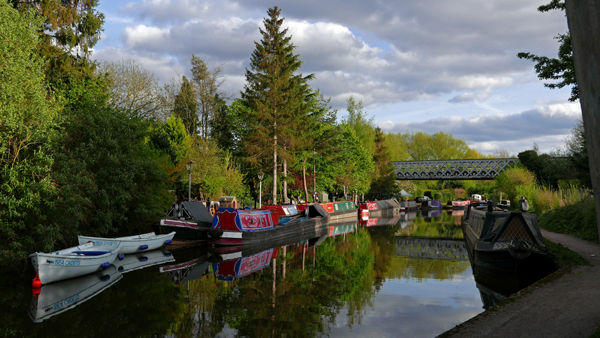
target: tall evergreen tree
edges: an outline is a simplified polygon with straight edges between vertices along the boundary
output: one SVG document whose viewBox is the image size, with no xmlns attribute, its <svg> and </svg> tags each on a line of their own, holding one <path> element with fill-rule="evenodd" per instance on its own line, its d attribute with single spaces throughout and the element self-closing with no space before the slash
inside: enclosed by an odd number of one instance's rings
<svg viewBox="0 0 600 338">
<path fill-rule="evenodd" d="M 260 43 L 255 42 L 255 49 L 251 55 L 250 69 L 246 69 L 246 83 L 242 96 L 254 114 L 252 117 L 255 122 L 254 132 L 248 141 L 248 150 L 253 159 L 258 161 L 272 156 L 273 180 L 273 202 L 277 201 L 277 174 L 278 158 L 280 154 L 285 158 L 298 132 L 297 128 L 306 121 L 306 98 L 309 92 L 307 81 L 313 78 L 314 74 L 304 76 L 295 73 L 300 69 L 302 62 L 299 55 L 293 53 L 296 47 L 291 42 L 291 36 L 286 36 L 288 29 L 282 29 L 283 18 L 279 18 L 281 11 L 277 6 L 267 11 L 268 17 L 263 20 L 265 30 L 259 29 L 262 36 Z"/>
<path fill-rule="evenodd" d="M 183 122 L 189 135 L 196 135 L 198 132 L 197 128 L 198 126 L 198 122 L 197 109 L 198 105 L 195 99 L 194 89 L 193 85 L 184 75 L 180 91 L 175 98 L 174 109 L 173 113 L 182 119 Z"/>
<path fill-rule="evenodd" d="M 370 194 L 379 198 L 391 195 L 397 191 L 395 180 L 395 172 L 393 167 L 390 162 L 390 154 L 385 143 L 385 136 L 381 129 L 378 126 L 375 130 L 375 152 L 373 156 L 373 160 L 375 168 L 374 178 L 371 184 L 371 189 Z"/>
</svg>

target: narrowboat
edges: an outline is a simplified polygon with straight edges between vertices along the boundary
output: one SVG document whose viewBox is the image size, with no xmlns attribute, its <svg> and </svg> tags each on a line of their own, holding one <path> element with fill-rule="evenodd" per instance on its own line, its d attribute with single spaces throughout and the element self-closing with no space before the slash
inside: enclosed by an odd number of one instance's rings
<svg viewBox="0 0 600 338">
<path fill-rule="evenodd" d="M 468 200 L 450 200 L 452 201 L 448 201 L 444 208 L 452 210 L 453 209 L 458 210 L 462 210 L 466 208 L 470 203 L 472 201 Z"/>
<path fill-rule="evenodd" d="M 320 203 L 320 205 L 329 213 L 330 221 L 356 219 L 358 215 L 358 211 L 354 202 L 352 201 L 336 201 L 338 202 Z"/>
<path fill-rule="evenodd" d="M 50 253 L 41 253 L 37 252 L 30 255 L 31 262 L 41 284 L 46 284 L 66 279 L 77 277 L 88 274 L 108 268 L 115 260 L 118 255 L 121 260 L 123 256 L 120 252 L 120 244 L 116 246 L 101 246 L 91 242 L 81 245 L 65 249 Z"/>
<path fill-rule="evenodd" d="M 255 245 L 271 241 L 292 239 L 300 237 L 326 227 L 329 220 L 329 214 L 318 204 L 309 205 L 306 210 L 301 213 L 296 213 L 292 216 L 282 216 L 269 210 L 260 210 L 225 208 L 219 208 L 215 215 L 212 226 L 209 232 L 210 241 L 216 245 Z M 290 208 L 295 208 L 295 205 L 289 205 Z"/>
<path fill-rule="evenodd" d="M 198 202 L 192 201 L 190 202 L 175 202 L 167 212 L 164 218 L 160 220 L 159 227 L 159 234 L 165 234 L 175 232 L 174 240 L 206 240 L 208 231 L 212 225 L 213 217 L 203 202 Z"/>
<path fill-rule="evenodd" d="M 421 204 L 421 209 L 436 210 L 440 210 L 442 209 L 442 205 L 440 201 L 434 200 L 424 200 Z"/>
<path fill-rule="evenodd" d="M 394 198 L 385 200 L 372 202 L 363 202 L 359 204 L 359 217 L 363 219 L 373 217 L 392 217 L 400 213 L 401 206 L 399 201 Z"/>
<path fill-rule="evenodd" d="M 463 219 L 462 226 L 465 240 L 469 253 L 472 257 L 473 266 L 485 273 L 507 275 L 520 273 L 527 270 L 553 268 L 554 262 L 550 259 L 539 228 L 536 215 L 524 213 L 502 211 L 492 207 L 492 202 L 486 206 L 477 208 L 472 205 L 469 206 Z"/>
<path fill-rule="evenodd" d="M 146 234 L 114 238 L 106 238 L 83 236 L 78 236 L 79 245 L 91 242 L 97 245 L 111 246 L 115 247 L 119 245 L 121 254 L 131 254 L 146 251 L 151 251 L 170 244 L 176 232 L 172 232 L 168 234 L 161 235 L 157 235 L 153 232 Z"/>
<path fill-rule="evenodd" d="M 416 210 L 418 209 L 418 205 L 416 201 L 412 200 L 408 200 L 410 201 L 400 201 L 400 211 L 403 212 L 407 212 L 412 210 Z"/>
<path fill-rule="evenodd" d="M 122 274 L 112 265 L 105 269 L 105 270 L 71 279 L 58 282 L 48 285 L 44 285 L 40 288 L 34 289 L 34 293 L 30 303 L 28 312 L 30 317 L 34 323 L 39 323 L 51 317 L 67 311 L 92 298 L 113 285 L 122 278 Z"/>
</svg>

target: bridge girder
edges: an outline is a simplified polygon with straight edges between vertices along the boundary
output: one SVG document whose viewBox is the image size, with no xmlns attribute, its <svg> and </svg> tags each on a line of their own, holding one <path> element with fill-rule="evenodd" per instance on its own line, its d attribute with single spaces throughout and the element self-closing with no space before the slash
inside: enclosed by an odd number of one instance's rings
<svg viewBox="0 0 600 338">
<path fill-rule="evenodd" d="M 396 180 L 488 180 L 493 179 L 511 164 L 520 162 L 518 158 L 494 158 L 492 159 L 477 159 L 455 160 L 410 161 L 395 161 L 391 162 L 396 170 Z"/>
</svg>

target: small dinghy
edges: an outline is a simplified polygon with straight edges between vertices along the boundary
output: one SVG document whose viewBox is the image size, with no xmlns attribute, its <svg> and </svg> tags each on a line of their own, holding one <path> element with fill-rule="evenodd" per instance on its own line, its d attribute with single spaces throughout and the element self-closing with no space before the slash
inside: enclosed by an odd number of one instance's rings
<svg viewBox="0 0 600 338">
<path fill-rule="evenodd" d="M 92 243 L 88 243 L 78 246 L 50 253 L 34 253 L 29 256 L 32 264 L 42 285 L 61 280 L 68 279 L 88 274 L 108 268 L 117 257 L 120 251 L 120 243 L 116 246 L 103 246 Z"/>
<path fill-rule="evenodd" d="M 170 244 L 175 235 L 175 231 L 168 234 L 161 235 L 157 235 L 153 232 L 145 234 L 125 237 L 113 238 L 105 238 L 82 236 L 78 236 L 79 243 L 82 244 L 92 242 L 97 245 L 115 247 L 120 246 L 120 253 L 125 254 L 129 254 L 149 251 L 157 249 L 165 245 Z"/>
</svg>

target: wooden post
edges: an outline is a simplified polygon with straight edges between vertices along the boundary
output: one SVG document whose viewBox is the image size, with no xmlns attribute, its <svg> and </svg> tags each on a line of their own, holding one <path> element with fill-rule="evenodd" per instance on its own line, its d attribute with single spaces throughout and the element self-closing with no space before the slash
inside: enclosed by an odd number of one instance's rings
<svg viewBox="0 0 600 338">
<path fill-rule="evenodd" d="M 580 102 L 583 116 L 583 121 L 588 152 L 591 179 L 594 193 L 597 226 L 600 234 L 600 132 L 600 76 L 600 21 L 600 2 L 596 0 L 566 0 L 566 10 L 572 46 L 576 78 L 579 89 Z"/>
</svg>

